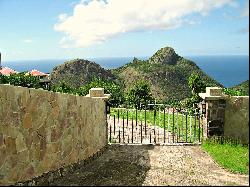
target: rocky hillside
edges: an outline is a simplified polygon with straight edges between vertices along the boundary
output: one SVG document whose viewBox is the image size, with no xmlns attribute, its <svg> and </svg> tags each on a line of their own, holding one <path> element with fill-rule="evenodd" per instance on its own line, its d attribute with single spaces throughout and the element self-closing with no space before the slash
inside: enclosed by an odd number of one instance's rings
<svg viewBox="0 0 250 187">
<path fill-rule="evenodd" d="M 247 80 L 243 82 L 231 88 L 235 90 L 240 90 L 247 94 L 248 96 L 249 94 L 249 80 Z"/>
<path fill-rule="evenodd" d="M 126 92 L 137 80 L 144 79 L 150 84 L 153 96 L 158 99 L 162 100 L 177 99 L 183 99 L 189 96 L 192 93 L 188 87 L 188 78 L 192 72 L 198 73 L 208 86 L 222 86 L 203 72 L 195 63 L 176 54 L 173 48 L 166 47 L 159 50 L 150 58 L 144 61 L 134 58 L 133 61 L 119 68 L 111 70 L 106 70 L 96 63 L 85 60 L 78 59 L 66 62 L 65 63 L 54 68 L 51 74 L 52 85 L 58 84 L 61 81 L 65 81 L 69 86 L 78 87 L 90 82 L 94 76 L 95 77 L 107 80 L 113 80 L 120 84 Z"/>
<path fill-rule="evenodd" d="M 57 84 L 61 81 L 65 81 L 66 83 L 67 84 L 73 87 L 79 87 L 88 83 L 95 77 L 96 77 L 107 80 L 114 80 L 115 78 L 111 71 L 103 68 L 98 64 L 97 63 L 86 60 L 78 59 L 74 59 L 76 60 L 67 61 L 63 64 L 55 67 L 51 73 L 51 75 L 50 73 L 52 85 L 56 85 Z"/>
<path fill-rule="evenodd" d="M 188 87 L 188 78 L 192 72 L 196 72 L 201 76 L 202 80 L 206 82 L 207 86 L 223 86 L 203 72 L 195 63 L 189 60 L 182 57 L 175 53 L 174 49 L 167 47 L 159 50 L 148 60 L 144 61 L 135 58 L 132 62 L 125 65 L 119 68 L 112 70 L 112 72 L 123 84 L 125 90 L 129 89 L 137 80 L 142 79 L 147 80 L 151 87 L 152 93 L 155 98 L 163 100 L 176 99 L 183 99 L 189 96 L 192 93 Z"/>
<path fill-rule="evenodd" d="M 163 48 L 157 51 L 153 56 L 149 58 L 149 63 L 154 64 L 160 64 L 165 65 L 163 64 L 175 65 L 180 57 L 180 56 L 175 53 L 174 49 L 169 47 L 164 47 L 166 48 Z"/>
</svg>

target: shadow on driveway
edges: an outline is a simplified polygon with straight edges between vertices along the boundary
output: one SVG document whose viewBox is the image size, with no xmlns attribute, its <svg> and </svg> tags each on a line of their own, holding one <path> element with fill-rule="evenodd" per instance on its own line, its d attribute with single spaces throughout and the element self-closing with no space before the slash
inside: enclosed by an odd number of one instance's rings
<svg viewBox="0 0 250 187">
<path fill-rule="evenodd" d="M 65 167 L 66 170 L 57 177 L 41 177 L 35 185 L 45 185 L 76 186 L 78 185 L 85 186 L 143 186 L 141 185 L 154 186 L 158 185 L 165 186 L 214 186 L 249 186 L 249 175 L 233 174 L 224 169 L 214 162 L 212 158 L 198 146 L 164 146 L 142 145 L 112 145 L 104 149 L 103 153 L 97 157 L 87 162 L 80 162 L 70 169 L 70 167 Z"/>
<path fill-rule="evenodd" d="M 145 180 L 147 171 L 150 169 L 150 159 L 148 151 L 154 149 L 154 146 L 149 145 L 137 146 L 134 145 L 132 146 L 127 145 L 127 146 L 112 145 L 99 157 L 95 159 L 89 163 L 82 166 L 80 164 L 77 169 L 72 172 L 67 174 L 63 177 L 57 179 L 53 181 L 51 181 L 49 185 L 80 185 L 84 186 L 109 185 L 132 185 L 141 186 Z"/>
</svg>

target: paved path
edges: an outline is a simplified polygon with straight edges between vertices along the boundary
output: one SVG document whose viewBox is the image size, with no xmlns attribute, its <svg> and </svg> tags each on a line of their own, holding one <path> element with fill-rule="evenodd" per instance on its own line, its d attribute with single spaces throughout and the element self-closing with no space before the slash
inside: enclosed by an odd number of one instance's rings
<svg viewBox="0 0 250 187">
<path fill-rule="evenodd" d="M 249 175 L 243 175 L 233 174 L 221 168 L 202 150 L 200 146 L 159 146 L 145 145 L 141 146 L 135 145 L 127 146 L 112 145 L 99 157 L 87 164 L 79 167 L 79 168 L 63 177 L 51 182 L 50 185 L 130 185 L 210 185 L 249 185 Z"/>
</svg>

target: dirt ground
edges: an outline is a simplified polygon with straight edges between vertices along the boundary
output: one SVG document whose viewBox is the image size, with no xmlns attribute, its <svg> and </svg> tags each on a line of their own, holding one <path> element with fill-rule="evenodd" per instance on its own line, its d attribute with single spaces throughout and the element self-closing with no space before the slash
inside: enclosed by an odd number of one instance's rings
<svg viewBox="0 0 250 187">
<path fill-rule="evenodd" d="M 164 146 L 142 145 L 110 145 L 104 153 L 89 163 L 79 167 L 73 172 L 71 172 L 62 177 L 50 182 L 50 185 L 66 185 L 75 186 L 80 185 L 84 186 L 119 185 L 124 185 L 128 186 L 133 185 L 139 186 L 144 185 L 176 185 L 180 186 L 203 185 L 249 185 L 249 175 L 245 175 L 233 174 L 220 167 L 213 161 L 209 155 L 202 150 L 200 146 Z"/>
</svg>

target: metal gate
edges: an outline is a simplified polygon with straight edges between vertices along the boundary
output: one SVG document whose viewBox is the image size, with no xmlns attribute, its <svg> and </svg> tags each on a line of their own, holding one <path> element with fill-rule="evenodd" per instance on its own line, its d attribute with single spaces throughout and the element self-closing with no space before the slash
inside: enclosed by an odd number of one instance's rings
<svg viewBox="0 0 250 187">
<path fill-rule="evenodd" d="M 199 111 L 199 109 L 190 109 L 188 110 L 184 109 L 174 108 L 168 105 L 158 104 L 150 104 L 144 107 L 132 109 L 124 108 L 111 108 L 109 114 L 107 114 L 108 128 L 108 139 L 110 144 L 154 144 L 164 145 L 173 144 L 199 144 L 203 137 L 203 130 L 202 115 Z"/>
</svg>

